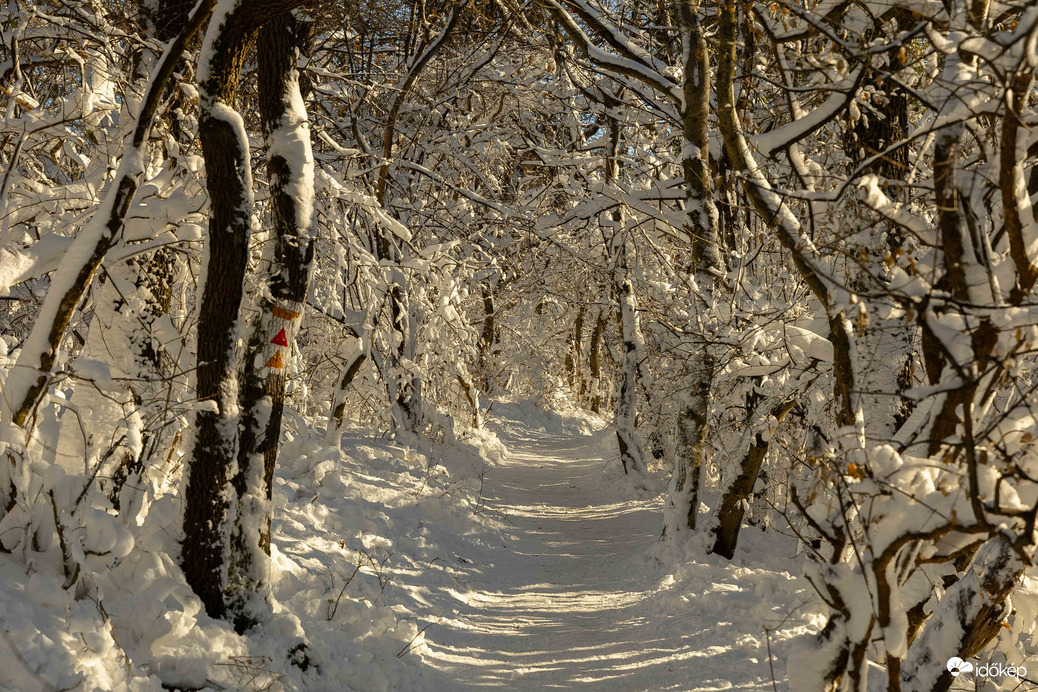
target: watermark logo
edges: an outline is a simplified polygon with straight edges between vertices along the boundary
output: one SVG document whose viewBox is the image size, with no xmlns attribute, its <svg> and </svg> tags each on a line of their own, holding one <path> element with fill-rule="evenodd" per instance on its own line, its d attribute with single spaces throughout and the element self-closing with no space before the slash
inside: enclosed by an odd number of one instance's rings
<svg viewBox="0 0 1038 692">
<path fill-rule="evenodd" d="M 955 677 L 959 676 L 962 673 L 967 673 L 972 672 L 974 668 L 972 663 L 965 661 L 957 657 L 951 657 L 947 663 L 947 670 Z"/>
<path fill-rule="evenodd" d="M 973 673 L 977 679 L 992 678 L 1014 678 L 1018 680 L 1024 679 L 1027 673 L 1026 667 L 999 663 L 988 663 L 975 666 L 970 662 L 957 657 L 952 657 L 947 662 L 946 667 L 953 677 L 957 677 L 965 673 Z"/>
</svg>

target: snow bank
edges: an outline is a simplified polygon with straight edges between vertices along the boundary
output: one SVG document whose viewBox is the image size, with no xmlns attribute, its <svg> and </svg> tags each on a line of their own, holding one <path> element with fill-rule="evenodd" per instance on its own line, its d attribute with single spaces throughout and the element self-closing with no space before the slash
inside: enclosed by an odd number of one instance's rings
<svg viewBox="0 0 1038 692">
<path fill-rule="evenodd" d="M 325 446 L 316 427 L 286 441 L 275 481 L 272 560 L 274 575 L 272 621 L 241 637 L 225 622 L 208 618 L 177 565 L 181 499 L 173 495 L 159 496 L 136 531 L 132 551 L 89 579 L 88 597 L 78 600 L 62 588 L 59 565 L 39 565 L 28 573 L 20 560 L 0 553 L 0 688 L 7 690 L 159 690 L 168 687 L 221 690 L 354 690 L 368 692 L 408 689 L 448 689 L 438 672 L 424 665 L 416 653 L 422 646 L 421 630 L 437 617 L 395 582 L 401 574 L 431 569 L 461 551 L 464 539 L 485 531 L 476 512 L 484 455 L 493 456 L 496 438 L 488 433 L 449 446 L 426 444 L 422 450 L 387 442 L 369 430 L 346 430 L 339 446 Z"/>
</svg>

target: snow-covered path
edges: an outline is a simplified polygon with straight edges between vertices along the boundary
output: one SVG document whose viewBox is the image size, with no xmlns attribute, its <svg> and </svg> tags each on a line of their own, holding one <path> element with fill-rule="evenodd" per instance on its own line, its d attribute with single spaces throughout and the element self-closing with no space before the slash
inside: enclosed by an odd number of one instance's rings
<svg viewBox="0 0 1038 692">
<path fill-rule="evenodd" d="M 616 492 L 591 491 L 604 465 L 603 455 L 612 453 L 603 434 L 591 438 L 531 433 L 525 438 L 515 431 L 505 439 L 510 451 L 503 464 L 488 471 L 485 494 L 487 509 L 502 513 L 513 524 L 505 535 L 508 544 L 491 556 L 493 563 L 474 571 L 467 612 L 462 612 L 440 627 L 432 628 L 426 637 L 427 653 L 463 689 L 482 686 L 529 689 L 560 688 L 597 682 L 605 689 L 635 688 L 617 683 L 638 673 L 640 667 L 654 664 L 659 654 L 653 633 L 643 631 L 645 586 L 654 580 L 641 578 L 635 570 L 644 569 L 644 551 L 660 528 L 659 506 L 635 501 L 619 503 L 605 501 Z"/>
<path fill-rule="evenodd" d="M 492 688 L 512 690 L 570 689 L 635 690 L 771 689 L 771 680 L 760 617 L 773 615 L 770 605 L 758 613 L 762 594 L 745 570 L 719 565 L 697 565 L 705 584 L 701 603 L 668 591 L 659 566 L 645 555 L 660 532 L 662 502 L 633 499 L 631 493 L 602 481 L 606 459 L 617 457 L 611 434 L 604 430 L 589 436 L 552 433 L 513 427 L 498 432 L 510 451 L 502 462 L 488 470 L 484 494 L 488 511 L 505 518 L 501 544 L 457 556 L 464 575 L 457 588 L 427 594 L 427 604 L 442 613 L 443 619 L 427 631 L 421 656 L 442 672 L 457 690 Z"/>
</svg>

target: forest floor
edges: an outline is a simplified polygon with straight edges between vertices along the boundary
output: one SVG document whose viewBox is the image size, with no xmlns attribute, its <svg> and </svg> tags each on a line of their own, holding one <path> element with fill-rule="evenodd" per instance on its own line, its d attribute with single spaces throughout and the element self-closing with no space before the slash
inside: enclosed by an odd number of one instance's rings
<svg viewBox="0 0 1038 692">
<path fill-rule="evenodd" d="M 705 558 L 683 565 L 676 575 L 659 540 L 664 492 L 648 498 L 619 473 L 613 429 L 592 430 L 537 424 L 513 409 L 490 424 L 508 451 L 485 473 L 481 510 L 499 523 L 501 542 L 467 552 L 459 581 L 465 582 L 465 590 L 438 590 L 429 597 L 428 606 L 445 617 L 426 632 L 421 656 L 450 680 L 450 690 L 486 689 L 678 690 L 771 689 L 773 675 L 784 688 L 786 642 L 812 619 L 797 606 L 810 599 L 793 579 L 787 541 L 763 541 L 760 533 L 749 528 L 743 540 L 758 562 L 762 553 L 770 567 Z M 658 476 L 651 481 L 662 491 L 667 479 Z"/>
<path fill-rule="evenodd" d="M 597 418 L 548 412 L 528 403 L 494 402 L 486 428 L 449 441 L 395 441 L 368 429 L 352 428 L 327 436 L 320 425 L 302 424 L 285 438 L 274 488 L 271 615 L 262 627 L 238 636 L 225 621 L 208 618 L 178 569 L 180 501 L 175 489 L 155 499 L 130 527 L 135 542 L 126 558 L 93 562 L 79 589 L 63 589 L 60 566 L 38 556 L 0 555 L 0 689 L 32 692 L 58 690 L 223 690 L 333 692 L 450 692 L 489 688 L 512 691 L 563 689 L 626 691 L 784 690 L 790 640 L 823 624 L 815 596 L 797 576 L 801 568 L 795 544 L 780 533 L 745 528 L 733 562 L 706 555 L 695 538 L 680 547 L 660 540 L 665 479 L 661 474 L 648 479 L 658 492 L 639 490 L 620 469 L 613 430 Z"/>
</svg>

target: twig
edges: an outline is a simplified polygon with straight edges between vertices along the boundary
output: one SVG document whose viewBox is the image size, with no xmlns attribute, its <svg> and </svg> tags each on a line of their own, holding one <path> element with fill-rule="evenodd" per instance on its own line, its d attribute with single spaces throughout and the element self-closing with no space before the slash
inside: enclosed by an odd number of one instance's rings
<svg viewBox="0 0 1038 692">
<path fill-rule="evenodd" d="M 250 656 L 229 656 L 229 662 L 218 662 L 213 665 L 234 668 L 238 678 L 236 683 L 240 688 L 246 685 L 258 692 L 269 692 L 284 676 L 280 673 L 270 669 L 269 665 L 274 661 L 271 657 L 265 656 L 254 657 Z"/>
<path fill-rule="evenodd" d="M 771 675 L 772 684 L 774 692 L 777 692 L 777 686 L 770 643 L 770 631 L 766 626 L 763 628 L 765 633 L 769 667 Z"/>
<path fill-rule="evenodd" d="M 414 641 L 421 635 L 430 627 L 436 623 L 430 622 L 416 633 L 403 649 L 400 650 L 396 655 L 397 658 L 401 658 L 409 652 Z"/>
<path fill-rule="evenodd" d="M 92 473 L 74 502 L 73 507 L 77 509 L 84 498 L 95 481 L 100 471 L 105 464 L 126 439 L 126 435 L 123 435 L 109 448 L 97 463 Z"/>
<path fill-rule="evenodd" d="M 64 572 L 66 579 L 62 587 L 63 589 L 67 589 L 76 584 L 79 579 L 81 565 L 75 559 L 72 551 L 67 541 L 62 523 L 59 515 L 59 511 L 54 497 L 53 490 L 49 490 L 47 493 L 49 497 L 53 513 L 56 533 L 59 541 L 59 545 L 62 555 Z"/>
<path fill-rule="evenodd" d="M 327 617 L 327 621 L 332 621 L 337 610 L 338 605 L 347 588 L 360 569 L 360 562 L 358 561 L 354 571 L 346 580 L 343 586 L 333 604 L 329 614 Z"/>
</svg>

